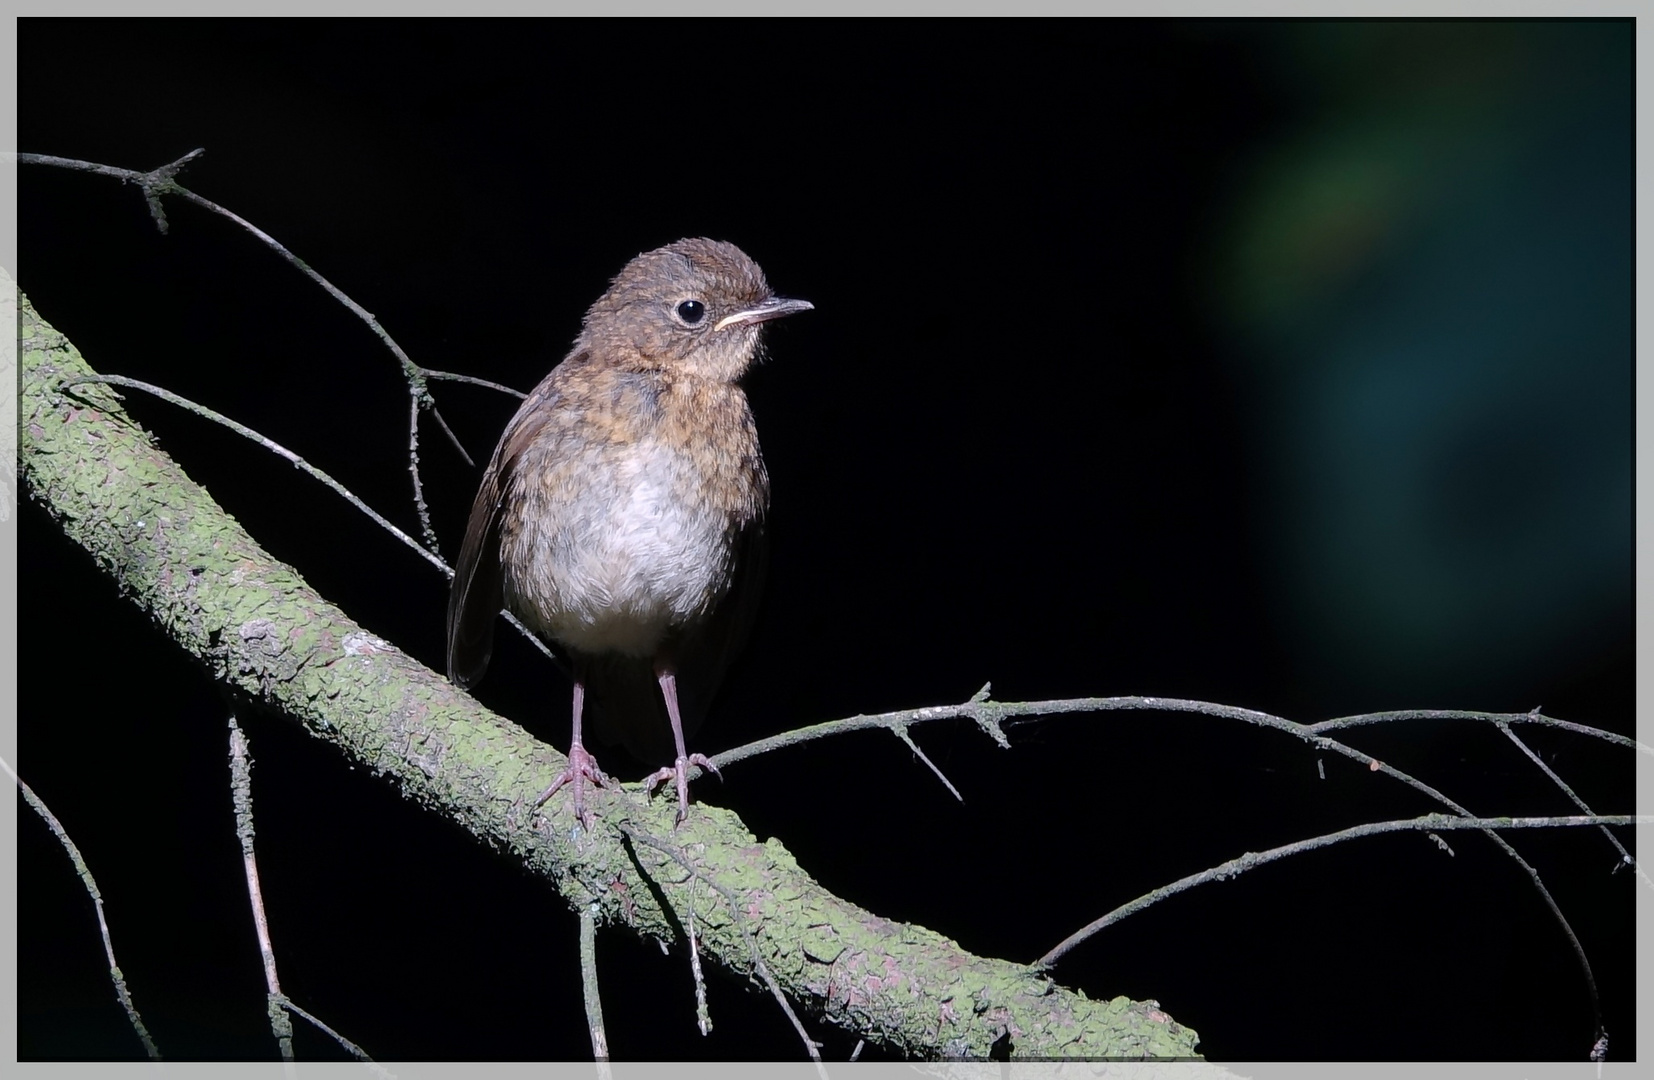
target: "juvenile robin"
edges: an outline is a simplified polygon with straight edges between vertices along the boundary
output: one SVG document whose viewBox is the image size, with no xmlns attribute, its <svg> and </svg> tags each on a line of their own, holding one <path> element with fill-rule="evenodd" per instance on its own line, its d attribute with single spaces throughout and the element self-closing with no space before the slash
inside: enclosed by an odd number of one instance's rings
<svg viewBox="0 0 1654 1080">
<path fill-rule="evenodd" d="M 507 608 L 567 660 L 573 679 L 573 729 L 568 766 L 539 798 L 538 805 L 569 784 L 576 813 L 589 827 L 585 785 L 610 783 L 582 743 L 582 714 L 590 712 L 594 729 L 646 761 L 673 759 L 647 779 L 648 791 L 675 777 L 680 824 L 688 813 L 687 767 L 712 767 L 704 755 L 687 753 L 686 744 L 750 625 L 763 575 L 768 482 L 751 411 L 738 381 L 756 359 L 762 324 L 814 305 L 773 295 L 759 267 L 731 243 L 686 238 L 632 259 L 588 311 L 570 353 L 537 385 L 504 430 L 477 492 L 453 580 L 447 617 L 449 678 L 461 688 L 476 683 L 490 660 L 496 615 Z"/>
</svg>

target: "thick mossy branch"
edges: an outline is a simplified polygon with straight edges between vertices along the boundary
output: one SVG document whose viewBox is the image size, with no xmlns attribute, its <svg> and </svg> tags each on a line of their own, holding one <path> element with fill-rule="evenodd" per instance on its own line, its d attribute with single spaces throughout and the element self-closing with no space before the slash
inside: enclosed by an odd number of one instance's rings
<svg viewBox="0 0 1654 1080">
<path fill-rule="evenodd" d="M 72 345 L 42 320 L 20 294 L 20 464 L 27 491 L 139 606 L 217 679 L 341 748 L 352 760 L 390 778 L 406 796 L 458 822 L 473 834 L 545 876 L 574 908 L 663 940 L 680 940 L 692 904 L 703 951 L 757 983 L 755 949 L 780 988 L 818 1017 L 911 1056 L 982 1058 L 1007 1033 L 1015 1057 L 1193 1057 L 1197 1037 L 1148 1002 L 1090 1000 L 1021 965 L 973 956 L 931 930 L 880 918 L 829 893 L 802 871 L 778 840 L 759 843 L 732 812 L 700 803 L 675 833 L 672 799 L 645 800 L 635 789 L 593 791 L 588 796 L 600 822 L 595 832 L 580 830 L 562 799 L 533 814 L 532 800 L 564 766 L 564 757 L 351 620 L 260 547 L 126 415 L 113 391 L 94 383 L 65 388 L 64 381 L 94 374 Z M 653 843 L 635 843 L 620 823 Z"/>
</svg>

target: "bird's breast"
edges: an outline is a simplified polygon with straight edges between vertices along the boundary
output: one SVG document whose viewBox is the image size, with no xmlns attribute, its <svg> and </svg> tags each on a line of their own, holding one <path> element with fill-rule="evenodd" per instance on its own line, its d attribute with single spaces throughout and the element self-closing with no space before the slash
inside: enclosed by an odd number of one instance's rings
<svg viewBox="0 0 1654 1080">
<path fill-rule="evenodd" d="M 762 475 L 742 477 L 717 457 L 663 439 L 646 437 L 571 448 L 566 442 L 526 456 L 515 475 L 516 511 L 503 523 L 501 559 L 506 605 L 542 634 L 580 652 L 651 656 L 667 633 L 691 627 L 708 616 L 730 588 L 736 544 L 744 523 L 740 508 L 760 505 L 757 491 L 729 492 L 726 487 L 762 484 Z"/>
</svg>

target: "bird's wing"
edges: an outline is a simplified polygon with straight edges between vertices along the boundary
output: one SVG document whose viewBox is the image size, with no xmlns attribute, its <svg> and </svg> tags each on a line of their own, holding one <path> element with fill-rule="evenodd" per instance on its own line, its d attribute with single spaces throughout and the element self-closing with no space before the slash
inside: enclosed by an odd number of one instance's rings
<svg viewBox="0 0 1654 1080">
<path fill-rule="evenodd" d="M 480 680 L 491 658 L 495 621 L 503 605 L 499 544 L 504 500 L 510 489 L 513 471 L 526 448 L 536 439 L 552 412 L 557 392 L 553 378 L 555 367 L 527 398 L 504 431 L 479 486 L 455 569 L 447 617 L 447 670 L 451 682 L 465 688 Z"/>
</svg>

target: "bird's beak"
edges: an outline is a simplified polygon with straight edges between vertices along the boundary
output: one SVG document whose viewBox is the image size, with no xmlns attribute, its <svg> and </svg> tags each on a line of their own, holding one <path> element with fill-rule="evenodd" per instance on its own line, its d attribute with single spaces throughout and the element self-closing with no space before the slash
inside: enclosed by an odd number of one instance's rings
<svg viewBox="0 0 1654 1080">
<path fill-rule="evenodd" d="M 813 309 L 813 304 L 803 300 L 773 297 L 753 307 L 727 315 L 715 323 L 714 330 L 721 330 L 730 326 L 751 323 L 761 323 L 796 313 Z"/>
</svg>

